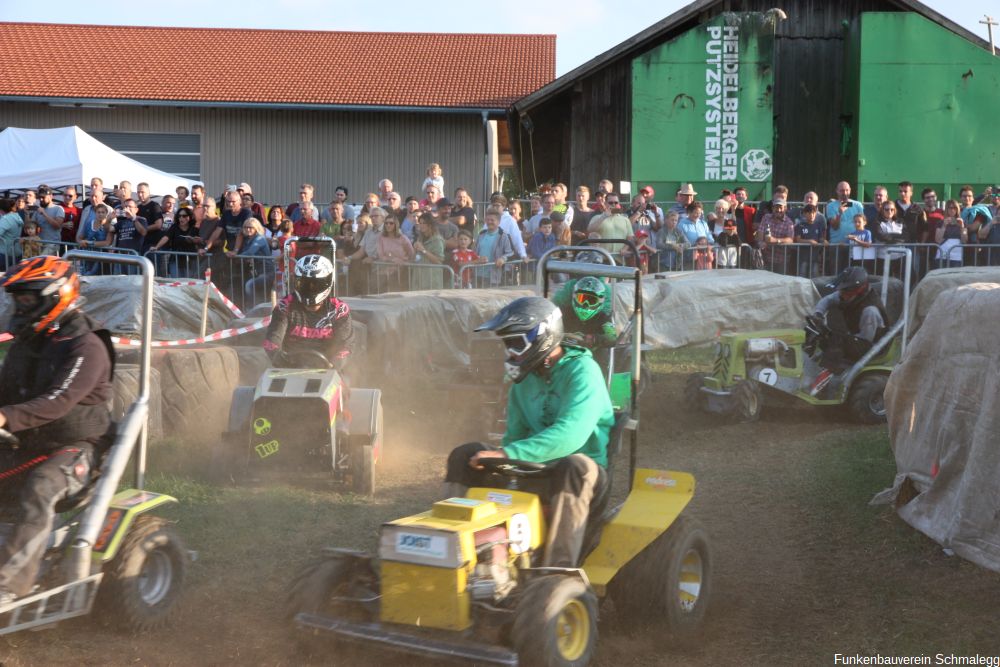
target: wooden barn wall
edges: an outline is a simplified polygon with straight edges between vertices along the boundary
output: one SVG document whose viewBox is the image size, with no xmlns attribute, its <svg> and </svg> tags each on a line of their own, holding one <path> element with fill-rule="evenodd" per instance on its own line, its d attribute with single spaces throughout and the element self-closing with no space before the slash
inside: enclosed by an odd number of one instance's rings
<svg viewBox="0 0 1000 667">
<path fill-rule="evenodd" d="M 569 183 L 573 186 L 584 184 L 594 190 L 601 179 L 608 178 L 616 185 L 620 180 L 630 180 L 630 163 L 631 66 L 628 61 L 621 61 L 599 71 L 593 76 L 581 81 L 572 94 L 570 105 L 572 129 L 571 134 Z"/>
<path fill-rule="evenodd" d="M 788 185 L 793 199 L 800 199 L 807 191 L 814 190 L 824 199 L 834 196 L 836 183 L 852 177 L 857 170 L 846 173 L 841 155 L 842 120 L 845 86 L 858 85 L 855 81 L 845 80 L 845 28 L 843 23 L 866 11 L 895 11 L 898 7 L 876 0 L 807 0 L 782 4 L 789 17 L 777 26 L 775 45 L 774 96 L 775 132 L 774 183 Z M 772 0 L 749 0 L 734 4 L 741 11 L 765 11 L 775 6 Z"/>
<path fill-rule="evenodd" d="M 126 106 L 103 109 L 51 107 L 43 104 L 0 103 L 0 127 L 44 128 L 76 125 L 87 131 L 192 133 L 201 135 L 201 172 L 209 193 L 220 193 L 227 183 L 250 182 L 258 199 L 267 202 L 289 202 L 297 200 L 298 185 L 306 181 L 315 185 L 317 202 L 329 202 L 338 184 L 348 187 L 351 201 L 362 201 L 366 193 L 375 190 L 380 179 L 388 177 L 403 196 L 420 194 L 427 164 L 434 161 L 443 165 L 445 184 L 449 194 L 460 185 L 468 188 L 476 201 L 483 197 L 485 149 L 484 132 L 481 115 L 448 114 L 149 107 Z"/>
</svg>

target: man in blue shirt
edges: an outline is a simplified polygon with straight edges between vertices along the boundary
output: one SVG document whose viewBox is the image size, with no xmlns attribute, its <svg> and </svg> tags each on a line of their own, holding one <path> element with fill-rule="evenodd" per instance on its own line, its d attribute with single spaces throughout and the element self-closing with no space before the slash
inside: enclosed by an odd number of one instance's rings
<svg viewBox="0 0 1000 667">
<path fill-rule="evenodd" d="M 864 214 L 864 207 L 861 202 L 849 198 L 852 191 L 850 184 L 842 180 L 836 187 L 837 198 L 832 200 L 827 204 L 825 213 L 828 227 L 829 242 L 832 247 L 828 258 L 830 262 L 827 267 L 827 272 L 838 273 L 847 265 L 848 236 L 854 233 L 853 219 L 857 215 Z"/>
</svg>

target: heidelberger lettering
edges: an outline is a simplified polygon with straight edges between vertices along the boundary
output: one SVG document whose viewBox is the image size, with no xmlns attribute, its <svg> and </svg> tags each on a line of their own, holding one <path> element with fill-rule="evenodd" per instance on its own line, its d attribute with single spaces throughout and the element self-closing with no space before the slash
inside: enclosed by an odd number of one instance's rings
<svg viewBox="0 0 1000 667">
<path fill-rule="evenodd" d="M 736 180 L 738 159 L 739 79 L 739 26 L 708 26 L 709 39 L 706 43 L 706 95 L 705 180 Z"/>
</svg>

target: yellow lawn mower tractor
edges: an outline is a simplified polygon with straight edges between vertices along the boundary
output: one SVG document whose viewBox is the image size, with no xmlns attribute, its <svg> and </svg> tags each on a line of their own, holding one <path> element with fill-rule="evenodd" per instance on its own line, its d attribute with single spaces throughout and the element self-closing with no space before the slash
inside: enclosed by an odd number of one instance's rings
<svg viewBox="0 0 1000 667">
<path fill-rule="evenodd" d="M 636 398 L 641 371 L 640 336 L 632 336 L 631 403 L 619 410 L 609 439 L 607 481 L 595 491 L 578 565 L 571 568 L 542 567 L 548 520 L 543 489 L 550 465 L 506 459 L 483 459 L 497 485 L 469 489 L 466 495 L 438 501 L 427 511 L 381 525 L 377 555 L 330 548 L 303 570 L 290 586 L 286 612 L 297 631 L 313 641 L 362 644 L 407 653 L 480 664 L 513 665 L 583 666 L 591 662 L 597 647 L 599 607 L 609 598 L 618 617 L 652 624 L 681 642 L 697 637 L 705 617 L 712 580 L 712 562 L 707 534 L 694 519 L 682 514 L 693 495 L 696 481 L 689 473 L 637 467 L 639 408 Z M 633 330 L 641 332 L 642 300 L 639 269 L 551 260 L 541 270 L 573 276 L 588 275 L 636 282 Z M 622 457 L 622 439 L 629 438 L 629 493 L 622 504 L 611 503 L 614 460 Z"/>
</svg>

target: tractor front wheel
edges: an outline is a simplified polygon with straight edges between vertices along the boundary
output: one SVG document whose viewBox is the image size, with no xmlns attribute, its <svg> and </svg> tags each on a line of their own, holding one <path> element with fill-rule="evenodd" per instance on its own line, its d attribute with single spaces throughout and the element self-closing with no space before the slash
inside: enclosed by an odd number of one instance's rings
<svg viewBox="0 0 1000 667">
<path fill-rule="evenodd" d="M 166 520 L 153 516 L 139 516 L 131 527 L 114 559 L 105 566 L 105 573 L 99 592 L 99 599 L 109 612 L 108 617 L 122 620 L 126 627 L 136 632 L 149 631 L 163 626 L 175 610 L 185 580 L 187 554 L 178 535 Z"/>
<path fill-rule="evenodd" d="M 536 667 L 581 667 L 590 663 L 596 649 L 597 637 L 597 598 L 584 582 L 576 577 L 561 575 L 549 575 L 530 580 L 526 585 L 517 606 L 511 636 L 521 664 Z"/>
<path fill-rule="evenodd" d="M 741 422 L 754 422 L 759 419 L 763 408 L 763 403 L 759 383 L 754 380 L 741 380 L 734 386 L 732 396 L 734 400 L 734 417 Z"/>
<path fill-rule="evenodd" d="M 863 376 L 855 381 L 851 387 L 847 401 L 848 408 L 854 417 L 860 422 L 866 424 L 886 423 L 887 413 L 884 398 L 884 393 L 888 378 L 885 373 L 871 373 Z"/>
<path fill-rule="evenodd" d="M 704 395 L 701 389 L 703 387 L 705 375 L 702 373 L 692 373 L 686 379 L 683 399 L 687 408 L 701 412 L 706 409 L 706 403 Z"/>
<path fill-rule="evenodd" d="M 377 599 L 377 578 L 368 561 L 339 554 L 321 556 L 307 564 L 291 583 L 287 593 L 284 608 L 284 619 L 291 625 L 299 613 L 327 615 L 338 619 L 365 622 L 372 620 L 373 612 L 361 603 L 347 600 L 343 598 Z M 299 647 L 312 654 L 313 645 L 308 636 L 300 633 L 300 638 L 305 640 Z M 337 647 L 341 653 L 349 652 L 349 646 Z M 322 652 L 327 649 L 316 646 L 316 651 Z"/>
</svg>

